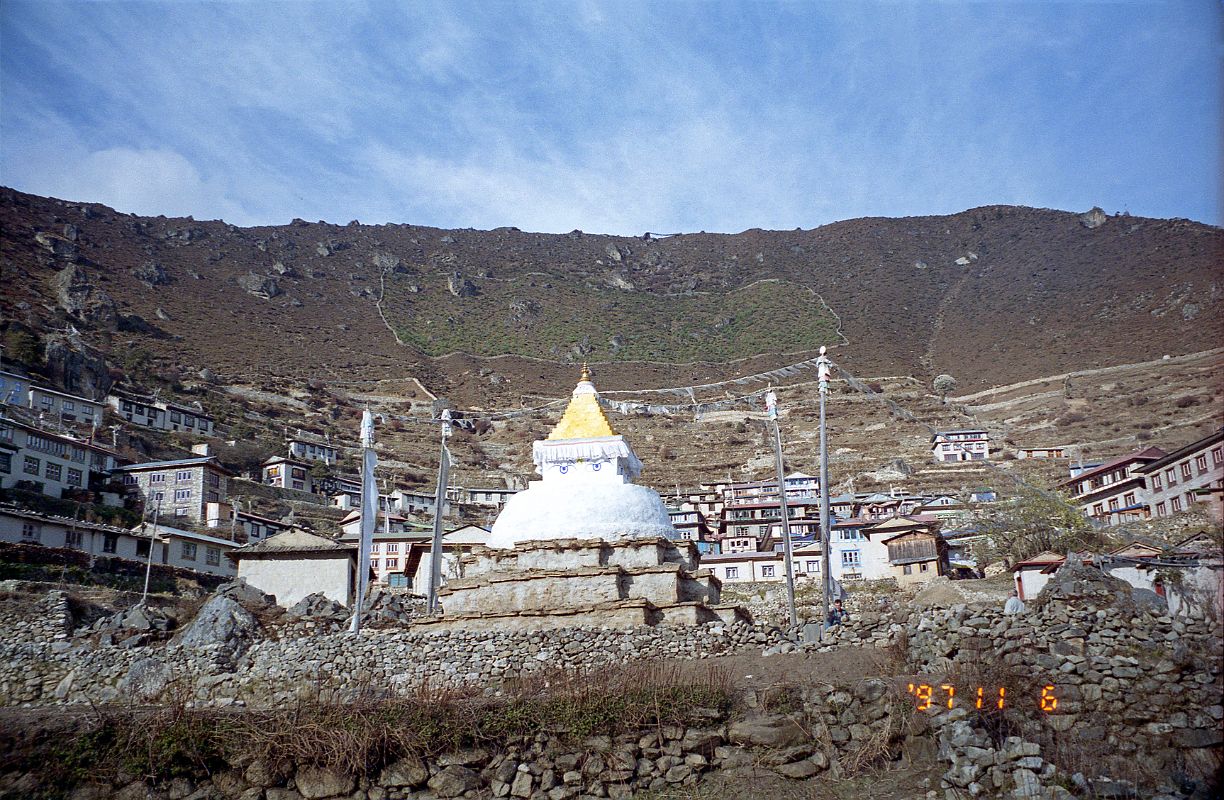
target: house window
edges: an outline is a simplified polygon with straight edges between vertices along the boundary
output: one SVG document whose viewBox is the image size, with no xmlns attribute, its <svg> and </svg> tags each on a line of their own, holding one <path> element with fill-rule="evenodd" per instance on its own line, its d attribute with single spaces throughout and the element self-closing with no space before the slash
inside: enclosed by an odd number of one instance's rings
<svg viewBox="0 0 1224 800">
<path fill-rule="evenodd" d="M 1174 513 L 1182 511 L 1182 505 L 1180 497 L 1172 497 L 1170 502 L 1171 509 Z"/>
<path fill-rule="evenodd" d="M 184 507 L 177 507 L 174 511 L 174 517 L 187 517 L 189 513 L 188 509 Z"/>
<path fill-rule="evenodd" d="M 380 559 L 371 559 L 370 566 L 375 572 L 380 570 Z"/>
<path fill-rule="evenodd" d="M 197 557 L 197 546 L 195 543 L 185 542 L 181 542 L 181 559 L 189 561 L 195 561 Z"/>
<path fill-rule="evenodd" d="M 78 530 L 68 530 L 65 534 L 65 545 L 69 548 L 78 549 L 82 546 L 83 538 L 83 533 Z"/>
<path fill-rule="evenodd" d="M 113 554 L 117 552 L 118 534 L 110 533 L 106 533 L 104 537 L 102 548 L 102 552 Z"/>
<path fill-rule="evenodd" d="M 75 405 L 73 401 L 67 400 L 62 401 L 62 407 L 64 411 L 71 411 L 75 410 Z"/>
<path fill-rule="evenodd" d="M 1190 462 L 1188 461 L 1181 464 L 1180 467 L 1181 476 L 1183 480 L 1189 480 L 1192 476 L 1192 470 Z"/>
<path fill-rule="evenodd" d="M 38 476 L 40 471 L 41 461 L 37 458 L 29 456 L 24 456 L 23 472 L 26 474 Z"/>
<path fill-rule="evenodd" d="M 152 493 L 152 499 L 155 503 L 159 503 L 164 500 L 164 492 L 158 491 Z"/>
<path fill-rule="evenodd" d="M 189 470 L 181 470 L 177 471 L 175 477 L 176 481 L 188 481 L 192 479 L 192 472 Z"/>
<path fill-rule="evenodd" d="M 841 552 L 841 562 L 843 567 L 856 567 L 860 565 L 861 561 L 860 552 L 856 550 L 850 550 Z"/>
<path fill-rule="evenodd" d="M 128 412 L 128 413 L 132 412 L 132 403 L 128 401 L 122 401 L 121 406 L 123 412 Z"/>
<path fill-rule="evenodd" d="M 180 412 L 176 411 L 170 411 L 170 419 L 172 423 L 179 423 L 183 420 Z"/>
<path fill-rule="evenodd" d="M 1112 498 L 1108 500 L 1108 505 L 1110 512 L 1118 510 L 1119 506 L 1119 502 L 1117 498 Z"/>
<path fill-rule="evenodd" d="M 1156 512 L 1157 516 L 1165 516 L 1167 512 L 1166 509 L 1166 505 L 1163 501 L 1157 503 L 1155 507 Z"/>
<path fill-rule="evenodd" d="M 211 547 L 206 547 L 206 564 L 210 566 L 220 566 L 220 561 L 221 551 L 217 548 Z"/>
<path fill-rule="evenodd" d="M 374 542 L 371 547 L 371 553 L 380 553 L 382 546 L 379 542 Z"/>
<path fill-rule="evenodd" d="M 771 578 L 775 576 L 775 567 L 772 565 L 763 565 L 761 571 L 762 577 Z"/>
<path fill-rule="evenodd" d="M 819 560 L 806 560 L 806 571 L 809 573 L 815 573 L 819 572 Z"/>
<path fill-rule="evenodd" d="M 253 538 L 260 538 L 262 531 L 260 526 L 256 523 L 251 523 L 249 526 L 249 535 Z"/>
<path fill-rule="evenodd" d="M 386 553 L 391 554 L 398 553 L 398 543 L 387 543 L 386 548 Z"/>
<path fill-rule="evenodd" d="M 1171 468 L 1165 470 L 1165 474 L 1166 484 L 1170 486 L 1176 485 L 1177 481 L 1175 471 Z"/>
<path fill-rule="evenodd" d="M 279 466 L 271 466 L 266 468 L 266 476 L 271 479 L 280 478 L 281 470 Z"/>
<path fill-rule="evenodd" d="M 1135 505 L 1136 497 L 1134 493 L 1127 493 L 1124 497 L 1124 503 L 1127 507 Z"/>
<path fill-rule="evenodd" d="M 174 494 L 174 500 L 179 501 L 190 500 L 192 496 L 192 489 L 175 489 Z"/>
<path fill-rule="evenodd" d="M 920 572 L 924 572 L 928 571 L 929 567 L 929 563 L 924 562 L 920 564 Z"/>
<path fill-rule="evenodd" d="M 1162 488 L 1162 483 L 1161 476 L 1157 473 L 1152 475 L 1152 487 L 1153 491 L 1160 491 Z"/>
<path fill-rule="evenodd" d="M 1103 504 L 1097 504 L 1093 505 L 1093 515 L 1098 517 L 1104 515 L 1104 508 Z"/>
<path fill-rule="evenodd" d="M 196 419 L 192 416 L 188 415 L 185 418 L 185 426 L 188 428 L 194 428 Z"/>
<path fill-rule="evenodd" d="M 1206 454 L 1200 454 L 1195 457 L 1195 467 L 1200 474 L 1205 473 L 1207 469 L 1207 459 Z"/>
<path fill-rule="evenodd" d="M 1212 461 L 1214 465 L 1219 465 L 1224 464 L 1224 447 L 1218 447 L 1211 450 Z"/>
<path fill-rule="evenodd" d="M 738 567 L 726 567 L 726 579 L 738 579 Z"/>
<path fill-rule="evenodd" d="M 53 398 L 45 396 L 41 398 L 41 403 L 43 410 L 48 411 L 52 409 L 53 403 Z"/>
<path fill-rule="evenodd" d="M 209 473 L 208 478 L 208 485 L 212 487 L 219 487 L 220 481 L 220 476 L 215 473 Z"/>
<path fill-rule="evenodd" d="M 135 551 L 137 557 L 143 557 L 147 558 L 149 555 L 151 547 L 151 542 L 146 539 L 137 539 Z"/>
<path fill-rule="evenodd" d="M 49 480 L 60 481 L 62 478 L 62 466 L 59 464 L 47 462 L 45 468 L 45 475 Z"/>
<path fill-rule="evenodd" d="M 131 474 L 125 474 L 123 477 L 123 481 L 124 485 L 135 485 L 139 482 L 136 476 Z"/>
<path fill-rule="evenodd" d="M 153 473 L 150 477 L 150 483 L 164 483 L 167 476 L 163 473 Z"/>
<path fill-rule="evenodd" d="M 912 565 L 908 564 L 903 565 L 903 574 L 908 575 L 912 574 Z"/>
<path fill-rule="evenodd" d="M 81 487 L 83 483 L 83 474 L 81 470 L 71 468 L 67 470 L 67 484 L 76 487 Z"/>
<path fill-rule="evenodd" d="M 41 534 L 41 525 L 31 522 L 25 522 L 23 524 L 21 537 L 23 541 L 39 541 Z"/>
<path fill-rule="evenodd" d="M 398 568 L 398 558 L 387 558 L 386 561 L 386 569 L 390 570 Z"/>
<path fill-rule="evenodd" d="M 12 458 L 10 453 L 0 453 L 0 473 L 11 474 L 12 464 Z"/>
<path fill-rule="evenodd" d="M 206 492 L 206 498 L 207 502 L 219 502 L 219 496 L 218 492 L 212 491 Z"/>
</svg>

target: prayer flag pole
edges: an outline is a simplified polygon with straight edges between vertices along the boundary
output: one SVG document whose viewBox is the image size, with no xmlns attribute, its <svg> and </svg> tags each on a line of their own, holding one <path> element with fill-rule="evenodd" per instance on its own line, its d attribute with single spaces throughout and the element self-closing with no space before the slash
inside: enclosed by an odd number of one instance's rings
<svg viewBox="0 0 1224 800">
<path fill-rule="evenodd" d="M 361 428 L 362 466 L 362 492 L 359 543 L 358 570 L 354 603 L 354 611 L 349 631 L 355 634 L 360 632 L 360 619 L 368 583 L 373 535 L 377 522 L 379 507 L 379 493 L 374 473 L 377 462 L 377 457 L 374 447 L 374 426 L 372 414 L 367 407 L 363 412 Z"/>
</svg>

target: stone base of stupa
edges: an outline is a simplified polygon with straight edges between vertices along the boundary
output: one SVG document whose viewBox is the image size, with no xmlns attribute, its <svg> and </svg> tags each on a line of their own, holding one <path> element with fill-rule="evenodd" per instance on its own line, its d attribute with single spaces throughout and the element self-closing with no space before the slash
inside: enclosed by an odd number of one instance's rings
<svg viewBox="0 0 1224 800">
<path fill-rule="evenodd" d="M 708 623 L 750 623 L 750 617 L 740 606 L 720 605 L 721 582 L 708 570 L 700 569 L 696 545 L 660 537 L 610 541 L 599 539 L 570 539 L 527 541 L 505 549 L 477 547 L 460 562 L 464 577 L 450 580 L 439 593 L 444 616 L 418 622 L 419 630 L 539 630 L 584 626 L 626 628 L 647 625 L 694 625 Z"/>
</svg>

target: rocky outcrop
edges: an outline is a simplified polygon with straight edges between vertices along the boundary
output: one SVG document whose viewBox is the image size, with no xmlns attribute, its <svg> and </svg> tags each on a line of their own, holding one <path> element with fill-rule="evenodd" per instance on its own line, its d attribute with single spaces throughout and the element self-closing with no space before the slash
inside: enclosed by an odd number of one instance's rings
<svg viewBox="0 0 1224 800">
<path fill-rule="evenodd" d="M 462 298 L 473 297 L 479 293 L 479 288 L 473 283 L 462 275 L 462 273 L 456 271 L 448 276 L 448 289 L 452 295 Z"/>
<path fill-rule="evenodd" d="M 108 365 L 100 352 L 80 341 L 79 337 L 60 335 L 48 335 L 44 343 L 45 372 L 55 385 L 66 387 L 69 391 L 91 398 L 104 398 L 114 383 Z"/>
<path fill-rule="evenodd" d="M 271 299 L 283 293 L 275 277 L 249 272 L 237 279 L 238 286 L 250 294 L 265 299 Z"/>
<path fill-rule="evenodd" d="M 52 280 L 52 286 L 57 301 L 62 309 L 72 317 L 80 322 L 97 327 L 113 329 L 118 321 L 118 311 L 115 302 L 108 294 L 93 283 L 84 268 L 75 264 L 71 264 L 58 272 Z"/>
</svg>

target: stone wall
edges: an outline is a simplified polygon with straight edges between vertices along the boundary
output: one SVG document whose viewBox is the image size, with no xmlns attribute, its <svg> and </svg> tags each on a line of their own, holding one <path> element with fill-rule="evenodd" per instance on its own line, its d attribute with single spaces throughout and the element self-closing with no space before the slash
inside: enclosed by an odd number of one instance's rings
<svg viewBox="0 0 1224 800">
<path fill-rule="evenodd" d="M 819 776 L 840 777 L 879 758 L 900 755 L 909 717 L 886 681 L 867 679 L 848 686 L 818 685 L 784 695 L 748 692 L 733 711 L 721 708 L 692 709 L 686 725 L 660 724 L 584 736 L 559 731 L 520 736 L 434 755 L 397 752 L 362 776 L 324 769 L 314 764 L 275 764 L 252 752 L 232 758 L 228 769 L 198 774 L 167 778 L 159 789 L 167 796 L 291 800 L 341 798 L 348 800 L 396 800 L 400 798 L 506 797 L 557 800 L 634 797 L 646 792 L 685 791 L 712 773 L 722 771 L 803 780 Z M 0 780 L 0 794 L 16 789 L 32 793 L 41 778 L 40 765 L 9 757 Z M 154 797 L 144 780 L 127 779 L 77 790 L 73 798 Z M 1 742 L 14 732 L 0 732 Z"/>
<path fill-rule="evenodd" d="M 479 686 L 492 693 L 500 682 L 552 669 L 587 670 L 624 662 L 667 658 L 700 659 L 748 648 L 757 651 L 781 641 L 780 631 L 741 624 L 663 627 L 659 626 L 616 630 L 583 627 L 530 633 L 492 630 L 424 633 L 401 629 L 367 630 L 357 637 L 343 632 L 255 642 L 240 655 L 222 645 L 199 648 L 170 644 L 153 647 L 100 647 L 83 640 L 71 648 L 49 642 L 40 630 L 27 629 L 22 636 L 6 629 L 0 642 L 0 705 L 31 703 L 94 703 L 127 700 L 188 700 L 199 703 L 273 706 L 300 695 L 320 692 L 336 697 L 409 692 L 423 686 L 437 687 Z"/>
</svg>

